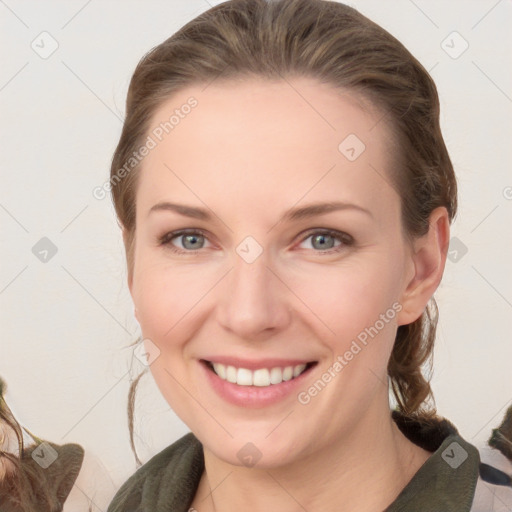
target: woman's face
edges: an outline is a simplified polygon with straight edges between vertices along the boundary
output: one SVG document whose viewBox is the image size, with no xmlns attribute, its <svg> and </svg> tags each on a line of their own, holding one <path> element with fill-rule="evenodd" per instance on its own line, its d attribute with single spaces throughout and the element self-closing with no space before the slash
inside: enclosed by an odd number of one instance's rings
<svg viewBox="0 0 512 512">
<path fill-rule="evenodd" d="M 404 306 L 407 288 L 415 273 L 411 250 L 402 237 L 399 197 L 390 182 L 392 144 L 381 114 L 360 109 L 354 98 L 313 80 L 306 78 L 275 82 L 252 79 L 185 88 L 160 107 L 153 119 L 136 194 L 136 225 L 134 267 L 128 281 L 147 348 L 157 356 L 149 367 L 167 402 L 209 450 L 228 463 L 241 465 L 260 458 L 259 466 L 283 465 L 329 446 L 370 422 L 380 421 L 388 406 L 387 365 L 398 325 L 414 321 L 422 311 Z M 211 369 L 213 361 L 220 376 Z"/>
</svg>

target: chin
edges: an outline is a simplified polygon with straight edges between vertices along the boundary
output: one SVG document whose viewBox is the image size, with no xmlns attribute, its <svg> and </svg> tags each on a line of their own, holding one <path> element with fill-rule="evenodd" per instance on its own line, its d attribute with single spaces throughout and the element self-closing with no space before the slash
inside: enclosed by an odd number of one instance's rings
<svg viewBox="0 0 512 512">
<path fill-rule="evenodd" d="M 247 425 L 247 428 L 240 427 L 230 432 L 233 438 L 223 431 L 214 437 L 210 431 L 202 429 L 192 430 L 194 434 L 201 442 L 207 451 L 211 452 L 215 457 L 233 466 L 263 469 L 273 469 L 297 462 L 297 459 L 307 451 L 307 446 L 301 446 L 307 433 L 302 434 L 295 429 L 293 435 L 281 426 L 276 428 L 276 421 L 263 425 L 259 423 L 257 427 L 252 423 Z M 282 427 L 281 433 L 276 431 Z"/>
</svg>

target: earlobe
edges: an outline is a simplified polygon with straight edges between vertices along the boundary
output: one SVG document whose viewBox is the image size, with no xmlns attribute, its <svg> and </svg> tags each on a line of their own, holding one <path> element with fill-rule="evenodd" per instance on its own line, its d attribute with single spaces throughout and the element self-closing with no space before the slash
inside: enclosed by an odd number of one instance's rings
<svg viewBox="0 0 512 512">
<path fill-rule="evenodd" d="M 414 275 L 405 285 L 401 299 L 402 309 L 397 317 L 398 325 L 410 324 L 420 317 L 437 288 L 442 278 L 445 266 L 450 234 L 450 227 L 447 209 L 443 207 L 437 207 L 430 215 L 428 233 L 414 241 L 414 248 L 411 253 Z"/>
</svg>

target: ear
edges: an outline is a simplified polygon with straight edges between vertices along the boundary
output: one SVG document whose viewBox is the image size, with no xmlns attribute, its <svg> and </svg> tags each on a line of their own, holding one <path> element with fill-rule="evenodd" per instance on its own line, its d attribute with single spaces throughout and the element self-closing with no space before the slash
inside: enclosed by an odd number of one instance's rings
<svg viewBox="0 0 512 512">
<path fill-rule="evenodd" d="M 431 214 L 429 218 L 429 231 L 423 236 L 415 240 L 410 254 L 410 275 L 405 283 L 405 288 L 400 299 L 402 309 L 397 316 L 398 325 L 410 324 L 420 317 L 441 281 L 445 266 L 450 236 L 450 227 L 448 213 L 446 207 L 437 207 Z"/>
</svg>

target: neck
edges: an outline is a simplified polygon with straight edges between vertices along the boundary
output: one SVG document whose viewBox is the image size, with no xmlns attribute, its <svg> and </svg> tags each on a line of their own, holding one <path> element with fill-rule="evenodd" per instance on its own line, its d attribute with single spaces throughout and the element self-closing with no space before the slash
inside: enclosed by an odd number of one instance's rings
<svg viewBox="0 0 512 512">
<path fill-rule="evenodd" d="M 225 463 L 205 448 L 205 469 L 192 505 L 199 512 L 232 512 L 242 510 L 257 512 L 276 510 L 283 512 L 295 512 L 299 509 L 311 511 L 336 512 L 354 511 L 367 512 L 383 509 L 390 505 L 430 455 L 430 453 L 413 444 L 398 429 L 386 407 L 387 414 L 381 412 L 380 417 L 369 414 L 354 426 L 351 432 L 308 457 L 285 466 L 266 469 L 240 467 Z"/>
</svg>

